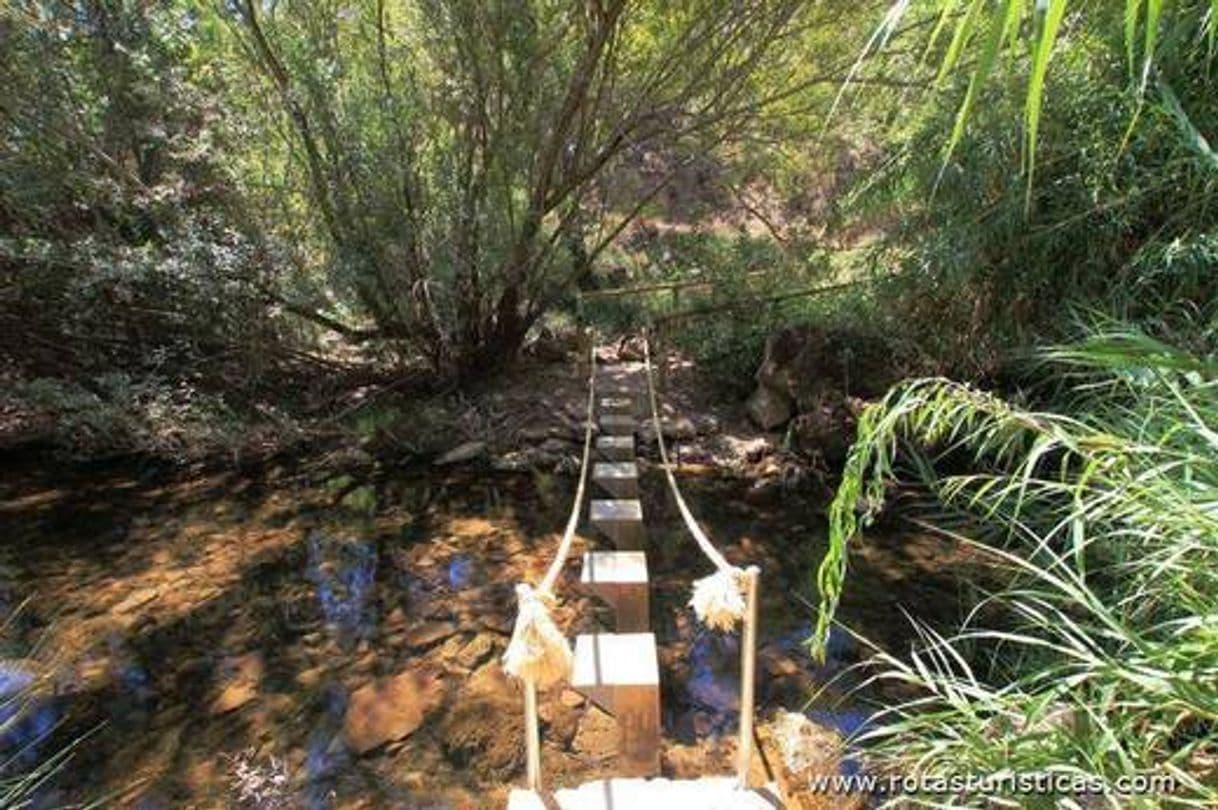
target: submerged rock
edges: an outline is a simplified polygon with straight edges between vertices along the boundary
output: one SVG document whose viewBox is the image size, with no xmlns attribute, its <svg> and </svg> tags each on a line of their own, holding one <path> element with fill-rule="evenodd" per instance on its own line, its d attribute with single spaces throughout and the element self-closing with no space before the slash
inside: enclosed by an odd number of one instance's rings
<svg viewBox="0 0 1218 810">
<path fill-rule="evenodd" d="M 427 621 L 406 631 L 403 641 L 406 646 L 413 649 L 432 645 L 455 634 L 458 628 L 452 621 Z"/>
<path fill-rule="evenodd" d="M 486 631 L 478 634 L 471 640 L 460 648 L 453 657 L 453 661 L 460 667 L 471 670 L 479 666 L 498 650 L 496 637 Z"/>
<path fill-rule="evenodd" d="M 210 713 L 214 715 L 224 714 L 240 708 L 255 698 L 259 691 L 264 671 L 264 663 L 261 655 L 255 651 L 230 659 L 223 664 L 221 670 L 222 686 L 219 694 L 210 706 Z"/>
<path fill-rule="evenodd" d="M 442 703 L 444 696 L 444 686 L 436 674 L 419 669 L 411 669 L 392 677 L 380 679 L 354 692 L 349 700 L 343 722 L 343 735 L 348 746 L 355 752 L 362 755 L 389 742 L 403 739 L 418 729 L 430 713 Z"/>
<path fill-rule="evenodd" d="M 519 689 L 503 671 L 499 661 L 492 659 L 484 664 L 464 682 L 439 726 L 445 752 L 454 763 L 470 770 L 481 779 L 498 782 L 508 781 L 523 767 L 524 759 L 522 700 Z"/>
<path fill-rule="evenodd" d="M 114 606 L 113 611 L 119 614 L 129 613 L 151 603 L 160 596 L 160 589 L 155 587 L 151 587 L 138 590 L 134 592 Z"/>
</svg>

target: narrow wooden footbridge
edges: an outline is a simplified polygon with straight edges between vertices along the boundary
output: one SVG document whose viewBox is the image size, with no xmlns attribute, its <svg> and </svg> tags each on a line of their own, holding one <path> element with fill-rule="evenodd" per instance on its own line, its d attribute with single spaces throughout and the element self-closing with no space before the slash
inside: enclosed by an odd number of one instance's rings
<svg viewBox="0 0 1218 810">
<path fill-rule="evenodd" d="M 759 569 L 734 567 L 717 550 L 692 515 L 680 491 L 665 444 L 649 347 L 645 342 L 644 363 L 597 370 L 595 348 L 587 359 L 588 401 L 581 471 L 572 510 L 554 558 L 540 584 L 518 584 L 519 614 L 503 667 L 523 684 L 527 763 L 526 788 L 511 791 L 509 810 L 631 810 L 703 808 L 711 810 L 782 807 L 773 786 L 748 783 L 753 749 L 754 683 Z M 741 630 L 741 658 L 739 742 L 735 774 L 707 774 L 697 779 L 660 779 L 661 693 L 656 637 L 651 628 L 646 520 L 639 494 L 638 434 L 642 419 L 651 419 L 666 482 L 692 540 L 704 554 L 713 573 L 692 583 L 690 604 L 701 623 L 718 630 Z M 567 684 L 616 718 L 618 733 L 616 777 L 556 789 L 546 784 L 541 770 L 538 691 Z M 571 642 L 554 623 L 550 611 L 558 599 L 561 575 L 574 544 L 577 528 L 584 517 L 607 547 L 583 550 L 578 588 L 611 606 L 616 631 L 580 634 Z M 594 491 L 585 499 L 589 478 Z"/>
</svg>

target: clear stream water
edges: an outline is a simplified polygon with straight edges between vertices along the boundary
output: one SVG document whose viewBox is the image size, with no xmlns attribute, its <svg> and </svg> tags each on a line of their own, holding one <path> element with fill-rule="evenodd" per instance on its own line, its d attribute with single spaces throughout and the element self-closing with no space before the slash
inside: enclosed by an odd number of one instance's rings
<svg viewBox="0 0 1218 810">
<path fill-rule="evenodd" d="M 0 671 L 0 760 L 9 776 L 73 745 L 71 761 L 38 790 L 35 806 L 202 807 L 495 807 L 522 774 L 518 695 L 496 670 L 514 615 L 513 584 L 542 574 L 569 506 L 574 479 L 542 474 L 360 470 L 341 473 L 299 461 L 252 471 L 176 474 L 119 465 L 82 470 L 9 466 L 0 488 L 0 609 L 5 616 Z M 701 477 L 686 482 L 692 507 L 730 558 L 763 567 L 758 695 L 762 713 L 780 706 L 808 711 L 815 720 L 850 734 L 866 723 L 872 694 L 845 700 L 836 688 L 807 706 L 809 697 L 861 654 L 848 635 L 835 636 L 828 665 L 815 667 L 801 647 L 810 630 L 811 575 L 823 549 L 823 505 L 791 492 L 761 504 L 747 500 L 748 482 Z M 700 629 L 686 606 L 691 579 L 711 572 L 684 533 L 657 476 L 643 481 L 649 531 L 653 626 L 661 643 L 665 770 L 726 771 L 738 717 L 739 638 Z M 868 540 L 855 555 L 843 619 L 883 644 L 905 643 L 899 605 L 951 607 L 954 593 L 943 546 L 926 537 Z M 568 693 L 543 699 L 544 770 L 554 782 L 570 784 L 612 772 L 613 755 L 602 720 Z M 407 737 L 359 751 L 348 730 L 361 690 L 405 671 L 423 672 L 433 688 L 418 699 L 419 723 Z M 593 602 L 569 591 L 559 616 L 573 632 L 603 627 L 609 616 Z"/>
</svg>

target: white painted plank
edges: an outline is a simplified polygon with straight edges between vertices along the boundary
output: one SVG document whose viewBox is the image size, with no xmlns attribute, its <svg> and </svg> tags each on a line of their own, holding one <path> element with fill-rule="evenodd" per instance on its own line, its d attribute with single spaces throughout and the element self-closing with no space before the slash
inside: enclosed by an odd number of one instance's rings
<svg viewBox="0 0 1218 810">
<path fill-rule="evenodd" d="M 591 551 L 584 555 L 580 582 L 585 585 L 614 584 L 628 584 L 647 583 L 648 577 L 646 554 L 641 551 Z"/>
<path fill-rule="evenodd" d="M 576 689 L 643 685 L 659 685 L 658 661 L 654 633 L 641 633 L 608 633 L 580 634 L 576 639 L 571 686 Z"/>
</svg>

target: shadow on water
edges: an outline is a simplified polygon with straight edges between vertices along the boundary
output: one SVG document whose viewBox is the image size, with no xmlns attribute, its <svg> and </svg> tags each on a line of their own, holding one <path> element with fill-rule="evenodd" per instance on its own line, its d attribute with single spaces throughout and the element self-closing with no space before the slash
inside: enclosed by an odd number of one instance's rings
<svg viewBox="0 0 1218 810">
<path fill-rule="evenodd" d="M 831 629 L 824 664 L 811 660 L 806 646 L 813 633 L 812 606 L 817 601 L 811 578 L 825 547 L 818 505 L 787 497 L 777 504 L 759 507 L 744 502 L 728 481 L 690 478 L 681 484 L 692 509 L 717 545 L 734 564 L 761 566 L 757 671 L 757 709 L 763 718 L 776 709 L 801 710 L 810 720 L 851 740 L 864 732 L 878 708 L 893 698 L 872 688 L 860 689 L 865 673 L 856 666 L 868 654 L 854 636 L 839 626 Z M 691 580 L 714 570 L 700 556 L 672 503 L 665 497 L 663 480 L 656 476 L 644 482 L 650 535 L 655 544 L 653 616 L 661 644 L 671 652 L 661 658 L 665 733 L 682 742 L 736 735 L 739 721 L 740 650 L 739 633 L 721 634 L 700 627 L 688 606 Z M 899 610 L 903 605 L 924 616 L 947 616 L 955 603 L 955 580 L 942 547 L 932 537 L 873 538 L 859 545 L 849 590 L 838 617 L 848 626 L 887 648 L 903 646 L 913 633 Z M 843 772 L 855 772 L 860 764 L 849 755 L 839 763 Z"/>
<path fill-rule="evenodd" d="M 13 663 L 0 661 L 0 780 L 35 767 L 44 757 L 44 745 L 60 721 L 61 713 L 53 698 L 33 694 L 37 676 Z"/>
<path fill-rule="evenodd" d="M 335 632 L 344 648 L 349 648 L 358 640 L 371 637 L 376 625 L 371 599 L 377 573 L 377 556 L 375 547 L 367 541 L 340 539 L 319 529 L 312 529 L 307 534 L 308 564 L 307 577 L 314 585 L 327 628 Z"/>
<path fill-rule="evenodd" d="M 574 478 L 539 474 L 306 474 L 285 470 L 253 480 L 221 476 L 174 482 L 117 473 L 109 480 L 34 482 L 0 491 L 0 511 L 13 528 L 1 541 L 1 598 L 10 606 L 37 594 L 36 615 L 20 628 L 26 643 L 40 632 L 66 661 L 59 698 L 17 706 L 8 698 L 26 691 L 34 677 L 11 665 L 0 666 L 0 762 L 22 750 L 24 767 L 104 722 L 40 800 L 47 807 L 112 797 L 119 807 L 259 807 L 478 806 L 520 776 L 518 694 L 497 672 L 514 614 L 513 584 L 543 573 L 569 506 Z M 691 505 L 731 560 L 763 566 L 758 697 L 760 708 L 795 707 L 860 654 L 849 636 L 834 634 L 828 666 L 816 668 L 806 656 L 810 575 L 822 547 L 813 504 L 794 501 L 762 509 L 742 502 L 743 483 L 716 481 L 689 485 Z M 686 605 L 692 578 L 710 573 L 683 532 L 674 507 L 645 480 L 653 585 L 652 618 L 661 646 L 665 733 L 670 741 L 690 742 L 734 735 L 739 718 L 739 637 L 700 628 Z M 350 743 L 351 710 L 361 692 L 407 672 L 439 678 L 440 692 L 372 701 L 370 723 L 403 723 L 412 730 L 363 749 Z M 856 705 L 837 701 L 809 706 L 809 715 L 850 735 L 862 727 L 867 714 Z M 257 806 L 239 798 L 277 763 L 290 775 L 290 796 L 271 795 Z M 896 556 L 868 587 L 891 593 L 911 564 Z M 552 750 L 572 782 L 589 774 L 588 760 Z M 890 603 L 875 599 L 874 614 L 854 612 L 875 627 L 893 623 Z M 547 714 L 547 741 L 567 723 L 573 736 L 578 717 Z"/>
</svg>

